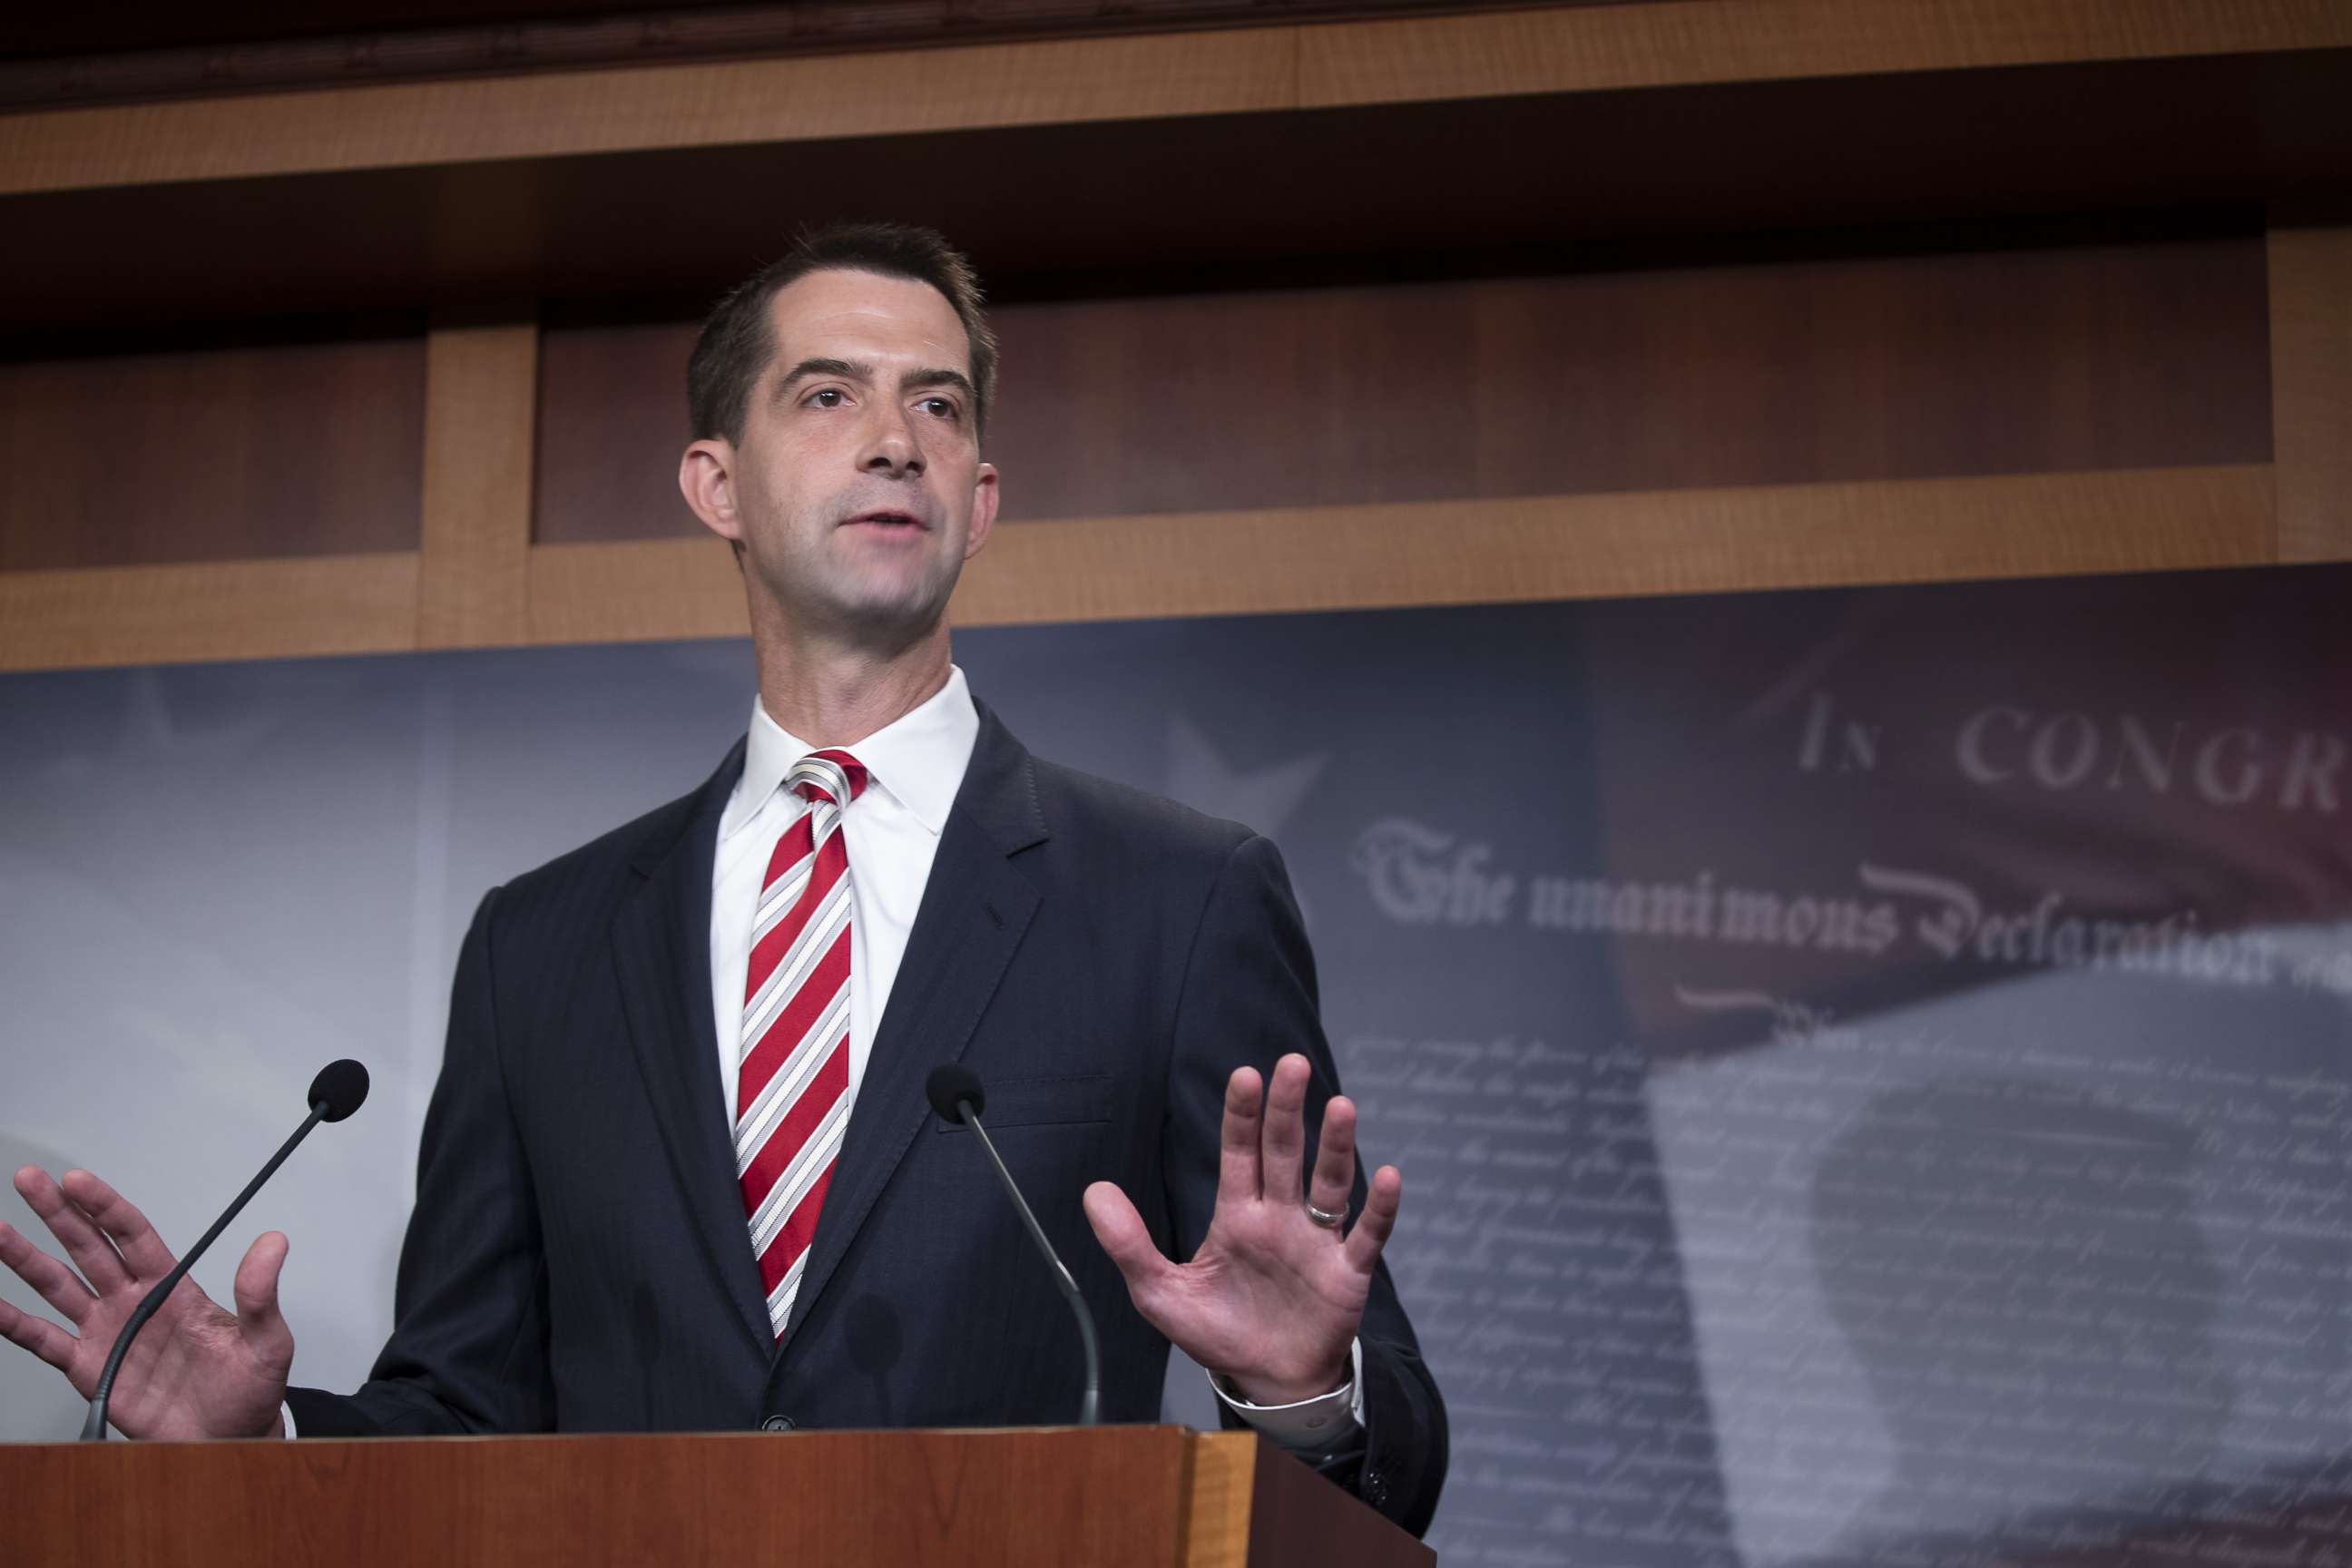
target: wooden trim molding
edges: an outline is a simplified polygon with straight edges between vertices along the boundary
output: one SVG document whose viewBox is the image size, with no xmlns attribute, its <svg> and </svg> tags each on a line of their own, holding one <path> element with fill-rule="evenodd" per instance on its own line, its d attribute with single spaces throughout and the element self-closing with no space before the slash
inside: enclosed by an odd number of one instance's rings
<svg viewBox="0 0 2352 1568">
<path fill-rule="evenodd" d="M 2352 227 L 2273 230 L 2268 238 L 2273 427 L 2277 501 L 2276 558 L 2288 562 L 2352 561 Z"/>
<path fill-rule="evenodd" d="M 205 35 L 157 45 L 154 32 L 108 26 L 112 18 L 54 12 L 39 19 L 0 67 L 0 112 L 65 105 L 325 88 L 472 75 L 669 65 L 704 60 L 898 50 L 1031 39 L 1194 30 L 1494 7 L 1529 0 L 1194 0 L 1148 6 L 1051 0 L 755 0 L 715 5 L 638 0 L 638 10 L 488 4 L 470 23 L 448 16 L 449 7 L 337 6 L 320 19 L 337 32 L 274 38 L 249 38 L 233 19 L 193 21 Z M 441 25 L 418 26 L 413 15 L 392 21 L 381 12 L 438 9 Z"/>
<path fill-rule="evenodd" d="M 950 611 L 958 626 L 1307 611 L 2267 564 L 2274 500 L 2267 465 L 1498 500 L 1055 521 L 1005 524 L 967 570 Z M 536 546 L 530 556 L 531 640 L 548 643 L 747 636 L 741 586 L 730 555 L 715 540 Z"/>
<path fill-rule="evenodd" d="M 1294 28 L 1256 29 L 488 78 L 52 111 L 0 117 L 0 194 L 472 163 L 484 161 L 1242 111 L 1286 107 L 1295 99 L 1297 37 Z"/>
<path fill-rule="evenodd" d="M 0 115 L 0 195 L 663 149 L 1772 79 L 2352 47 L 2352 8 L 2336 0 L 1646 0 L 1493 13 L 488 77 Z"/>
<path fill-rule="evenodd" d="M 2246 466 L 1398 504 L 1212 515 L 1042 522 L 1003 529 L 968 571 L 953 608 L 957 624 L 972 626 L 1598 597 L 2228 566 L 2266 562 L 2273 492 L 2267 466 Z"/>
<path fill-rule="evenodd" d="M 407 651 L 415 646 L 418 556 L 403 552 L 0 574 L 0 671 Z"/>
<path fill-rule="evenodd" d="M 1186 1439 L 1187 1479 L 1183 1493 L 1186 1504 L 1179 1561 L 1188 1568 L 1244 1568 L 1248 1562 L 1257 1438 L 1247 1432 L 1187 1433 Z"/>
<path fill-rule="evenodd" d="M 537 401 L 538 331 L 533 324 L 435 331 L 428 334 L 416 646 L 423 648 L 520 643 L 528 636 L 527 562 L 531 534 L 534 434 Z"/>
<path fill-rule="evenodd" d="M 2255 565 L 2273 563 L 2275 494 L 2270 465 L 2237 466 L 1052 521 L 1004 525 L 966 574 L 950 612 L 961 626 L 1327 610 Z M 423 639 L 420 557 L 397 554 L 0 574 L 0 670 L 398 651 L 461 644 Z M 482 639 L 538 645 L 738 637 L 749 632 L 740 582 L 730 553 L 716 539 L 530 546 L 525 557 L 526 632 Z"/>
<path fill-rule="evenodd" d="M 742 583 L 730 549 L 715 537 L 707 538 L 533 546 L 530 554 L 530 640 L 536 645 L 749 636 L 749 624 Z"/>
<path fill-rule="evenodd" d="M 1435 18 L 1374 20 L 1301 29 L 1300 108 L 1500 96 L 2340 47 L 2352 44 L 2352 10 L 2334 0 L 1688 0 L 1685 3 L 1550 8 Z"/>
</svg>

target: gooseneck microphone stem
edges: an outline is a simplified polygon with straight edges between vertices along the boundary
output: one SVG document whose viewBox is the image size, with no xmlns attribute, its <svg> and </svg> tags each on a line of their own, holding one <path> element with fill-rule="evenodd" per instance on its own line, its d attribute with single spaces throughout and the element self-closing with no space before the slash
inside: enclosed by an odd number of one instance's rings
<svg viewBox="0 0 2352 1568">
<path fill-rule="evenodd" d="M 982 1125 L 978 1106 L 971 1098 L 959 1098 L 955 1107 L 978 1137 L 1006 1193 L 1016 1208 L 1031 1237 L 1049 1265 L 1057 1284 L 1076 1320 L 1082 1341 L 1086 1367 L 1086 1384 L 1080 1409 L 1080 1426 L 1098 1425 L 1101 1374 L 1099 1352 L 1094 1322 L 1071 1274 L 1054 1249 Z"/>
<path fill-rule="evenodd" d="M 346 1058 L 330 1064 L 314 1079 L 309 1092 L 310 1115 L 173 1268 L 144 1296 L 119 1332 L 95 1387 L 80 1440 L 100 1441 L 107 1439 L 107 1408 L 117 1375 L 136 1336 L 195 1263 L 320 1121 L 339 1121 L 352 1115 L 366 1099 L 370 1078 L 362 1063 Z"/>
<path fill-rule="evenodd" d="M 174 1268 L 146 1294 L 121 1331 L 97 1384 L 80 1439 L 89 1442 L 107 1439 L 107 1406 L 118 1372 L 138 1333 L 205 1251 L 323 1117 L 327 1108 L 323 1102 L 315 1102 L 308 1118 Z"/>
</svg>

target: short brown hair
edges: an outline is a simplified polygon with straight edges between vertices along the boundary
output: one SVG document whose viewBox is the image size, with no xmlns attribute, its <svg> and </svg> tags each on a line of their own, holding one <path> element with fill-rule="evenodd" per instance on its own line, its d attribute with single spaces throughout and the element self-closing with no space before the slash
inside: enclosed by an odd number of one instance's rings
<svg viewBox="0 0 2352 1568">
<path fill-rule="evenodd" d="M 800 232 L 791 250 L 727 293 L 706 320 L 688 364 L 688 396 L 694 439 L 722 437 L 740 444 L 753 385 L 775 353 L 767 306 L 775 292 L 812 272 L 824 269 L 858 270 L 929 284 L 945 297 L 966 331 L 975 397 L 974 435 L 983 435 L 994 391 L 998 346 L 982 311 L 982 293 L 971 263 L 933 229 L 882 223 L 838 223 Z"/>
</svg>

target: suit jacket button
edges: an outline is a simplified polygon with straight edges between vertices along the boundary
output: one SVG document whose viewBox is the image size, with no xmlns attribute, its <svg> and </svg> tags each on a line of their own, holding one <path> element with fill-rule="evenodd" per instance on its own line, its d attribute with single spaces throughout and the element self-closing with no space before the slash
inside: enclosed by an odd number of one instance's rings
<svg viewBox="0 0 2352 1568">
<path fill-rule="evenodd" d="M 761 1430 L 772 1432 L 789 1431 L 794 1429 L 795 1423 L 787 1415 L 778 1414 L 766 1416 L 761 1424 Z"/>
</svg>

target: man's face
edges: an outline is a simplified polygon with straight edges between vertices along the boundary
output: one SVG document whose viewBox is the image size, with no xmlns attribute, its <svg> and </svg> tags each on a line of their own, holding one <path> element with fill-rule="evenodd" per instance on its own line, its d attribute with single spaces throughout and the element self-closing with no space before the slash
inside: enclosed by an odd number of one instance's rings
<svg viewBox="0 0 2352 1568">
<path fill-rule="evenodd" d="M 751 392 L 740 445 L 700 440 L 688 448 L 682 482 L 709 526 L 742 544 L 755 597 L 768 597 L 794 629 L 889 651 L 909 644 L 937 626 L 964 561 L 982 548 L 996 510 L 996 472 L 980 460 L 967 333 L 946 298 L 928 284 L 859 271 L 826 268 L 807 275 L 775 293 L 768 307 L 773 354 Z M 697 501 L 697 451 L 716 460 L 704 468 Z"/>
</svg>

